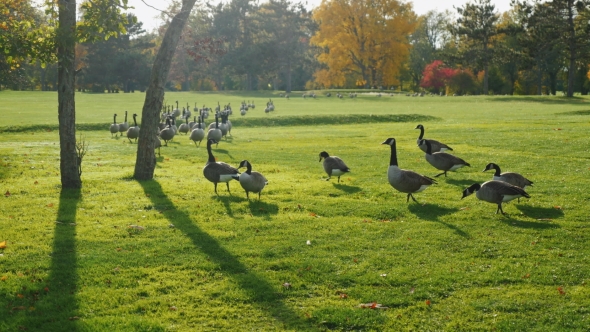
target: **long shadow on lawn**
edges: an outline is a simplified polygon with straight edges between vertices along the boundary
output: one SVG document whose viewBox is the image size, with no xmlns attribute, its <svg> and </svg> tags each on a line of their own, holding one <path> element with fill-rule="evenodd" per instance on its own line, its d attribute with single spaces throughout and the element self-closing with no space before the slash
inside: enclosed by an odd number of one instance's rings
<svg viewBox="0 0 590 332">
<path fill-rule="evenodd" d="M 59 205 L 54 233 L 53 248 L 51 256 L 51 264 L 48 278 L 44 282 L 39 284 L 39 288 L 44 288 L 37 291 L 39 301 L 35 305 L 35 310 L 28 313 L 27 322 L 23 325 L 30 330 L 59 331 L 77 331 L 76 319 L 78 307 L 78 303 L 75 297 L 78 277 L 76 271 L 76 226 L 75 228 L 77 207 L 81 197 L 81 189 L 61 189 Z"/>
<path fill-rule="evenodd" d="M 341 190 L 345 192 L 350 194 L 355 193 L 362 191 L 362 188 L 361 188 L 357 186 L 353 186 L 342 184 L 336 183 L 332 183 L 333 187 L 339 190 Z"/>
<path fill-rule="evenodd" d="M 202 230 L 195 224 L 188 214 L 174 209 L 164 210 L 163 215 L 188 237 L 198 249 L 209 256 L 212 261 L 219 265 L 220 269 L 232 277 L 249 295 L 252 300 L 261 310 L 266 312 L 289 328 L 296 329 L 309 328 L 309 324 L 305 323 L 297 314 L 280 300 L 280 296 L 269 282 L 251 272 L 234 256 L 219 244 L 218 241 Z M 174 206 L 173 202 L 166 195 L 157 181 L 138 181 L 154 205 Z M 228 198 L 227 202 L 232 201 Z"/>
<path fill-rule="evenodd" d="M 459 210 L 455 208 L 448 208 L 432 204 L 427 203 L 423 205 L 417 204 L 410 204 L 407 209 L 421 219 L 423 219 L 440 223 L 449 228 L 462 237 L 469 238 L 469 234 L 465 232 L 456 226 L 439 220 L 438 219 L 440 216 L 457 212 Z"/>
<path fill-rule="evenodd" d="M 564 216 L 563 210 L 552 207 L 546 208 L 548 207 L 536 207 L 528 205 L 518 205 L 517 203 L 516 208 L 519 210 L 525 215 L 532 218 L 537 219 L 551 219 L 560 218 Z"/>
</svg>

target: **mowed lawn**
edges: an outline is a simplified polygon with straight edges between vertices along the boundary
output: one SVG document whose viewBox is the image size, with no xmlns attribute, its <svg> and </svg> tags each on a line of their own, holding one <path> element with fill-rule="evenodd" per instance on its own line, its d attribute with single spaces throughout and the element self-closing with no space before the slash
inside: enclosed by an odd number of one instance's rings
<svg viewBox="0 0 590 332">
<path fill-rule="evenodd" d="M 274 331 L 368 330 L 373 331 L 587 331 L 590 324 L 590 247 L 589 203 L 590 147 L 590 98 L 482 96 L 464 97 L 414 97 L 365 94 L 339 99 L 319 93 L 317 99 L 304 99 L 296 92 L 288 100 L 272 93 L 166 93 L 166 102 L 213 107 L 230 103 L 234 111 L 232 136 L 212 149 L 216 159 L 236 166 L 245 158 L 270 181 L 259 200 L 252 193 L 250 202 L 237 181 L 230 182 L 231 195 L 221 183 L 217 195 L 201 171 L 207 160 L 205 142 L 198 148 L 183 134 L 161 149 L 153 181 L 138 182 L 132 178 L 137 146 L 124 137 L 112 138 L 109 129 L 113 114 L 141 114 L 144 94 L 76 94 L 78 133 L 90 146 L 82 164 L 82 190 L 61 190 L 59 178 L 59 135 L 57 129 L 57 95 L 53 92 L 4 92 L 0 93 L 0 242 L 7 241 L 0 253 L 0 331 Z M 472 164 L 437 180 L 438 184 L 414 195 L 419 203 L 406 203 L 406 194 L 395 191 L 387 181 L 390 148 L 380 144 L 390 136 L 397 140 L 399 166 L 431 177 L 440 172 L 428 164 L 416 144 L 419 122 L 426 128 L 425 137 L 439 140 L 454 148 L 453 154 Z M 506 216 L 495 214 L 496 205 L 480 201 L 473 195 L 461 200 L 463 188 L 492 179 L 492 172 L 481 173 L 488 162 L 495 162 L 505 171 L 519 172 L 535 183 L 528 191 L 532 198 L 503 204 Z M 321 150 L 342 158 L 353 172 L 328 182 L 319 159 Z M 253 101 L 257 106 L 242 117 L 238 114 L 240 101 Z M 263 106 L 271 98 L 277 110 L 265 115 Z"/>
</svg>

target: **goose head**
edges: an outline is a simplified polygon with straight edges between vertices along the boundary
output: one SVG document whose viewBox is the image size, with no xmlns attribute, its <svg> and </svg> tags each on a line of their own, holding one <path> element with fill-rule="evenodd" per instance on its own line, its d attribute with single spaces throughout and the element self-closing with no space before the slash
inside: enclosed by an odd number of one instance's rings
<svg viewBox="0 0 590 332">
<path fill-rule="evenodd" d="M 477 191 L 481 188 L 481 185 L 477 183 L 474 184 L 464 190 L 463 191 L 463 195 L 461 199 L 462 199 L 472 194 Z"/>
<path fill-rule="evenodd" d="M 485 172 L 489 170 L 497 170 L 495 169 L 499 170 L 499 166 L 497 164 L 493 163 L 488 163 L 490 164 L 487 164 L 485 168 L 482 172 Z"/>
<path fill-rule="evenodd" d="M 322 151 L 319 155 L 319 159 L 320 157 L 319 161 L 321 162 L 323 158 L 324 158 L 324 159 L 329 157 L 329 155 L 326 151 Z"/>
<path fill-rule="evenodd" d="M 390 138 L 386 139 L 384 142 L 380 143 L 383 145 L 386 144 L 392 146 L 395 144 L 395 138 Z"/>
</svg>

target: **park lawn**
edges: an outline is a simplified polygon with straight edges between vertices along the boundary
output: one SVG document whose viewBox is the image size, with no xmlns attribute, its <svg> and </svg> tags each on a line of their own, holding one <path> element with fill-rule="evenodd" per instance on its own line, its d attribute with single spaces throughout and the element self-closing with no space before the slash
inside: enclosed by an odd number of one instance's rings
<svg viewBox="0 0 590 332">
<path fill-rule="evenodd" d="M 0 221 L 0 242 L 7 240 L 6 248 L 0 250 L 0 330 L 89 331 L 112 330 L 144 331 L 231 330 L 416 330 L 585 331 L 590 324 L 590 294 L 586 284 L 590 272 L 587 180 L 590 172 L 588 133 L 590 118 L 589 99 L 552 97 L 414 97 L 362 94 L 357 98 L 302 98 L 295 93 L 287 100 L 274 94 L 167 93 L 166 99 L 213 106 L 230 102 L 234 109 L 232 137 L 212 149 L 217 159 L 236 166 L 245 158 L 270 181 L 259 202 L 253 194 L 249 202 L 238 182 L 230 182 L 231 196 L 223 183 L 218 186 L 219 197 L 201 173 L 208 156 L 204 144 L 199 148 L 181 134 L 161 150 L 154 180 L 139 182 L 132 179 L 137 145 L 123 137 L 112 138 L 108 130 L 114 108 L 141 114 L 143 94 L 77 94 L 79 133 L 90 145 L 83 160 L 82 190 L 60 190 L 59 155 L 55 92 L 0 92 L 0 189 L 3 194 Z M 406 203 L 406 195 L 395 191 L 386 180 L 390 147 L 379 144 L 389 137 L 397 138 L 399 166 L 430 176 L 437 174 L 416 146 L 417 123 L 425 124 L 427 138 L 435 138 L 455 148 L 453 153 L 473 165 L 437 179 L 439 183 L 414 196 L 420 203 Z M 528 198 L 503 205 L 507 216 L 495 215 L 496 206 L 470 197 L 461 200 L 462 190 L 473 183 L 491 180 L 491 172 L 481 173 L 487 162 L 497 162 L 504 171 L 516 171 L 535 182 Z M 322 150 L 341 157 L 353 172 L 327 183 L 318 155 Z M 256 108 L 241 118 L 236 111 L 241 100 L 255 100 Z M 266 115 L 262 108 L 270 97 L 278 110 Z M 362 308 L 358 305 L 377 303 L 389 309 Z"/>
</svg>

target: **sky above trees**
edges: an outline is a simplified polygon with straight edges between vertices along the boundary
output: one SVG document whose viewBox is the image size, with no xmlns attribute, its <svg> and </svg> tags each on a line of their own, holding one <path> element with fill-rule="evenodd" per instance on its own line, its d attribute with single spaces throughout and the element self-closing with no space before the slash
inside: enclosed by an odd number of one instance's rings
<svg viewBox="0 0 590 332">
<path fill-rule="evenodd" d="M 148 31 L 158 27 L 159 23 L 159 19 L 156 17 L 161 13 L 157 9 L 161 10 L 168 8 L 171 1 L 167 0 L 129 0 L 129 5 L 136 8 L 130 11 L 134 13 L 143 24 L 144 29 Z M 422 15 L 431 10 L 441 11 L 448 10 L 455 12 L 452 6 L 459 7 L 472 0 L 413 0 L 413 9 L 418 15 Z M 506 11 L 510 9 L 510 0 L 493 0 L 492 2 L 495 6 L 497 11 L 502 12 Z M 302 0 L 301 2 L 306 3 L 310 9 L 319 6 L 322 0 Z M 224 0 L 210 0 L 211 3 L 216 3 Z M 147 4 L 158 9 L 150 8 L 146 4 Z"/>
</svg>

